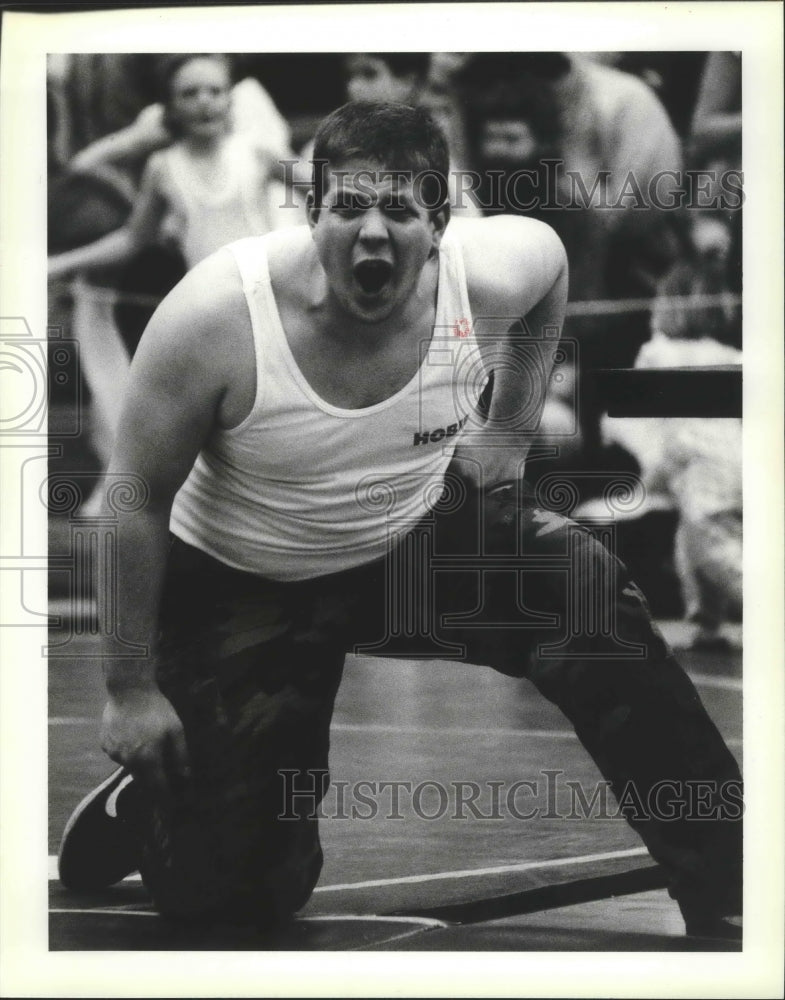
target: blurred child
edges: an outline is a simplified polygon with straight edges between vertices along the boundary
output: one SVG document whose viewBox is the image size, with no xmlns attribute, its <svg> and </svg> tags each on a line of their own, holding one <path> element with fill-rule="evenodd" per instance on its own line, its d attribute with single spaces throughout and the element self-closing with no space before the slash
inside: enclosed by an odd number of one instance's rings
<svg viewBox="0 0 785 1000">
<path fill-rule="evenodd" d="M 674 553 L 688 620 L 696 626 L 690 645 L 702 648 L 729 644 L 722 625 L 742 618 L 742 420 L 731 418 L 667 418 L 606 421 L 607 432 L 631 450 L 640 462 L 644 484 L 650 494 L 664 493 L 671 498 L 679 514 Z M 730 239 L 724 221 L 708 216 L 696 222 L 693 235 L 694 253 L 674 266 L 660 284 L 652 315 L 652 336 L 639 353 L 635 367 L 687 367 L 741 364 L 742 352 L 727 343 L 737 309 L 726 291 L 725 271 L 730 249 Z"/>
<path fill-rule="evenodd" d="M 129 218 L 121 227 L 88 244 L 49 256 L 48 274 L 52 280 L 78 272 L 73 288 L 73 327 L 80 345 L 93 399 L 92 441 L 102 465 L 106 464 L 116 430 L 123 387 L 133 349 L 149 313 L 133 325 L 137 335 L 131 338 L 118 334 L 114 296 L 100 293 L 85 282 L 83 273 L 131 263 L 136 267 L 145 257 L 142 251 L 167 248 L 171 251 L 146 259 L 143 268 L 166 285 L 154 289 L 160 298 L 191 267 L 227 243 L 246 236 L 261 235 L 271 230 L 269 185 L 283 170 L 271 150 L 260 145 L 251 131 L 233 129 L 231 68 L 229 58 L 218 54 L 174 55 L 164 63 L 166 131 L 177 137 L 169 147 L 150 154 Z"/>
<path fill-rule="evenodd" d="M 274 176 L 280 176 L 280 166 L 269 152 L 260 148 L 247 133 L 231 130 L 231 79 L 229 59 L 221 55 L 178 55 L 167 61 L 164 76 L 167 94 L 166 119 L 170 130 L 179 138 L 168 148 L 153 153 L 147 161 L 137 199 L 126 225 L 98 241 L 49 258 L 49 275 L 54 278 L 71 272 L 127 262 L 141 248 L 162 239 L 176 243 L 188 268 L 227 243 L 245 236 L 260 235 L 272 229 L 267 210 L 267 187 Z"/>
</svg>

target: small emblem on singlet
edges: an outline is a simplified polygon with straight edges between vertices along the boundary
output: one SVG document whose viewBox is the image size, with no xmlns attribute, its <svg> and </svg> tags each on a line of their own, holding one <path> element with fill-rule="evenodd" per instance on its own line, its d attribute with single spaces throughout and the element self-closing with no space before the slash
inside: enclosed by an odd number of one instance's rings
<svg viewBox="0 0 785 1000">
<path fill-rule="evenodd" d="M 469 320 L 462 318 L 455 322 L 453 327 L 454 335 L 460 338 L 465 338 L 469 336 L 470 330 Z"/>
<path fill-rule="evenodd" d="M 415 432 L 413 438 L 412 446 L 431 443 L 437 443 L 445 438 L 449 438 L 455 436 L 463 427 L 468 419 L 468 414 L 459 421 L 442 428 L 437 428 L 433 430 L 423 430 L 419 432 Z"/>
</svg>

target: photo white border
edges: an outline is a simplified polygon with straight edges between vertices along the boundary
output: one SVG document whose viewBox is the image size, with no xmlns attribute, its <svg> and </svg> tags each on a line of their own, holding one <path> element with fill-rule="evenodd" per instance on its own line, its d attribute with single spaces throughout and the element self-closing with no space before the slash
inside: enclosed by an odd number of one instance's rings
<svg viewBox="0 0 785 1000">
<path fill-rule="evenodd" d="M 37 338 L 46 332 L 45 203 L 45 64 L 47 52 L 172 51 L 184 50 L 293 52 L 405 50 L 442 51 L 519 50 L 735 50 L 743 52 L 745 213 L 744 220 L 744 462 L 745 504 L 744 747 L 746 792 L 745 949 L 739 954 L 392 953 L 217 953 L 181 952 L 51 953 L 47 950 L 46 660 L 40 655 L 46 630 L 0 628 L 0 996 L 304 996 L 761 997 L 781 995 L 783 948 L 783 715 L 783 650 L 782 231 L 783 151 L 782 116 L 782 6 L 775 3 L 588 3 L 427 4 L 145 8 L 85 13 L 4 13 L 0 72 L 0 317 L 23 316 Z M 22 555 L 11 518 L 1 524 L 0 568 Z M 19 493 L 13 464 L 4 460 L 0 438 L 1 496 Z M 25 594 L 31 607 L 46 608 L 45 573 Z M 16 600 L 15 584 L 0 592 L 0 613 Z M 45 511 L 37 525 L 45 553 Z"/>
</svg>

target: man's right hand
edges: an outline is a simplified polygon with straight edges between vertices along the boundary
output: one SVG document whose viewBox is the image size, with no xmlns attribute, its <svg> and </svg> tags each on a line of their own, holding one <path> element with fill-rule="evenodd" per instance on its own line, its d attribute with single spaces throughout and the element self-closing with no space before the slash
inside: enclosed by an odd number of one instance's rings
<svg viewBox="0 0 785 1000">
<path fill-rule="evenodd" d="M 125 767 L 156 796 L 168 797 L 174 788 L 181 787 L 190 775 L 189 759 L 182 722 L 169 701 L 158 688 L 150 686 L 128 690 L 119 695 L 111 696 L 104 709 L 101 733 L 101 746 L 110 758 Z"/>
</svg>

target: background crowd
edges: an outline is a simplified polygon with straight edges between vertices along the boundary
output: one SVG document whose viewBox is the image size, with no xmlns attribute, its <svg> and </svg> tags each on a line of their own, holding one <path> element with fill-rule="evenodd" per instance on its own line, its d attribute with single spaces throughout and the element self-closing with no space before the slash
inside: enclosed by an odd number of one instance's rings
<svg viewBox="0 0 785 1000">
<path fill-rule="evenodd" d="M 80 345 L 81 369 L 90 401 L 90 450 L 99 468 L 106 461 L 119 415 L 122 382 L 142 330 L 155 305 L 188 268 L 224 241 L 302 222 L 303 193 L 310 177 L 310 140 L 319 117 L 347 100 L 395 100 L 428 105 L 451 142 L 453 214 L 479 216 L 503 212 L 530 215 L 551 224 L 564 242 L 570 263 L 570 305 L 563 339 L 577 347 L 566 354 L 543 415 L 542 438 L 559 446 L 557 457 L 533 462 L 530 477 L 572 473 L 578 504 L 572 516 L 590 515 L 605 478 L 621 471 L 640 475 L 648 498 L 626 530 L 626 559 L 661 614 L 684 613 L 694 624 L 697 643 L 725 642 L 723 626 L 741 615 L 741 421 L 727 419 L 605 419 L 588 373 L 595 368 L 734 364 L 741 362 L 741 62 L 732 52 L 522 53 L 388 53 L 180 56 L 123 54 L 50 56 L 48 66 L 50 323 L 67 328 Z"/>
</svg>

